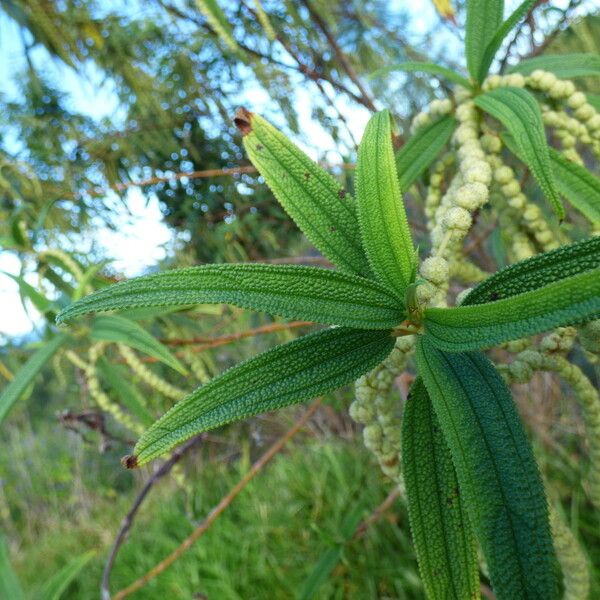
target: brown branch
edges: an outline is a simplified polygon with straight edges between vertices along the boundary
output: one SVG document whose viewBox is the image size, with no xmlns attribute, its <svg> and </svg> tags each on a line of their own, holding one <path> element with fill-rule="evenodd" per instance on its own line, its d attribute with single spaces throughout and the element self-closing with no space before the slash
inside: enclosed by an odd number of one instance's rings
<svg viewBox="0 0 600 600">
<path fill-rule="evenodd" d="M 269 448 L 253 465 L 237 484 L 220 501 L 210 512 L 202 523 L 169 555 L 140 578 L 115 594 L 114 600 L 121 600 L 142 588 L 150 581 L 156 577 L 176 561 L 203 535 L 232 502 L 235 498 L 247 485 L 291 439 L 309 420 L 320 405 L 321 399 L 316 399 L 290 429 Z M 109 600 L 109 596 L 103 600 Z"/>
<path fill-rule="evenodd" d="M 388 495 L 385 499 L 373 512 L 369 517 L 360 523 L 353 534 L 352 539 L 359 539 L 365 535 L 369 527 L 379 520 L 401 495 L 401 491 L 399 487 L 395 487 Z"/>
<path fill-rule="evenodd" d="M 190 439 L 172 453 L 170 458 L 155 470 L 153 474 L 143 487 L 136 498 L 132 506 L 122 521 L 104 569 L 101 584 L 101 594 L 102 600 L 110 600 L 110 575 L 115 562 L 116 557 L 131 528 L 136 515 L 147 496 L 155 484 L 162 478 L 169 473 L 184 455 L 201 441 L 205 440 L 205 434 L 203 433 Z"/>
</svg>

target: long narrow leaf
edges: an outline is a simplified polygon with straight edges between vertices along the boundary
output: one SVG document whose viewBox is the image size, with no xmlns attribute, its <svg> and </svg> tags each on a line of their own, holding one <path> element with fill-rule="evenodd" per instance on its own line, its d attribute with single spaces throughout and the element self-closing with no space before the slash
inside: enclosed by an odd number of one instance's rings
<svg viewBox="0 0 600 600">
<path fill-rule="evenodd" d="M 24 595 L 17 576 L 12 567 L 7 545 L 3 536 L 0 533 L 0 598 L 14 600 L 24 600 Z"/>
<path fill-rule="evenodd" d="M 527 292 L 489 303 L 451 308 L 429 308 L 425 310 L 425 330 L 431 340 L 438 348 L 449 351 L 462 351 L 486 348 L 511 340 L 529 336 L 561 326 L 581 323 L 600 317 L 600 268 L 596 268 Z"/>
<path fill-rule="evenodd" d="M 504 7 L 504 0 L 467 0 L 467 15 L 465 41 L 465 48 L 468 70 L 473 80 L 479 80 L 485 51 L 502 23 Z"/>
<path fill-rule="evenodd" d="M 521 156 L 529 167 L 545 195 L 551 203 L 560 220 L 564 218 L 564 211 L 554 177 L 540 109 L 534 97 L 523 88 L 503 87 L 485 93 L 475 98 L 475 103 L 482 109 L 500 121 L 507 129 L 515 140 Z"/>
<path fill-rule="evenodd" d="M 14 378 L 6 387 L 0 395 L 0 425 L 13 406 L 43 367 L 52 357 L 62 344 L 67 340 L 67 336 L 60 334 L 54 337 L 38 349 L 34 353 L 21 368 L 17 373 Z"/>
<path fill-rule="evenodd" d="M 134 449 L 135 455 L 127 461 L 128 467 L 141 465 L 163 454 L 195 434 L 238 420 L 300 402 L 331 391 L 354 380 L 384 360 L 394 347 L 394 340 L 388 331 L 365 331 L 343 328 L 333 328 L 311 334 L 267 351 L 226 371 L 179 402 L 150 428 L 141 438 Z"/>
<path fill-rule="evenodd" d="M 448 142 L 457 124 L 457 120 L 450 116 L 445 116 L 418 130 L 406 142 L 396 153 L 396 166 L 401 190 L 407 191 L 410 187 L 422 174 L 426 170 L 439 154 L 442 149 Z"/>
<path fill-rule="evenodd" d="M 461 86 L 469 89 L 472 87 L 470 81 L 455 71 L 446 67 L 431 62 L 407 61 L 376 70 L 369 78 L 372 79 L 382 77 L 392 72 L 398 71 L 407 72 L 425 73 L 433 75 L 438 75 Z"/>
<path fill-rule="evenodd" d="M 359 147 L 356 180 L 358 211 L 363 246 L 373 270 L 382 282 L 391 289 L 395 290 L 400 298 L 404 298 L 404 291 L 414 278 L 416 267 L 416 256 L 405 211 L 395 163 L 392 141 L 392 124 L 390 112 L 385 110 L 376 114 L 370 119 Z"/>
<path fill-rule="evenodd" d="M 413 384 L 404 410 L 402 430 L 402 458 L 411 529 L 419 564 L 419 568 L 427 597 L 431 599 L 459 600 L 478 597 L 479 589 L 478 560 L 473 530 L 469 521 L 449 449 L 441 431 L 428 394 L 421 378 L 417 378 Z"/>
<path fill-rule="evenodd" d="M 244 146 L 252 163 L 263 177 L 281 205 L 313 244 L 328 258 L 341 269 L 360 275 L 369 275 L 368 263 L 360 244 L 360 236 L 354 200 L 333 177 L 318 165 L 267 121 L 254 113 L 241 109 L 236 115 L 235 123 L 242 134 Z"/>
<path fill-rule="evenodd" d="M 556 600 L 558 596 L 558 572 L 551 539 L 546 500 L 542 483 L 534 457 L 507 386 L 487 358 L 480 353 L 448 354 L 437 350 L 425 335 L 417 343 L 417 365 L 431 399 L 439 423 L 450 450 L 468 515 L 487 561 L 493 589 L 498 600 L 533 599 Z"/>
<path fill-rule="evenodd" d="M 31 285 L 21 276 L 17 276 L 7 272 L 1 271 L 0 272 L 4 275 L 8 276 L 18 284 L 21 295 L 30 299 L 36 309 L 42 313 L 48 312 L 53 303 Z"/>
<path fill-rule="evenodd" d="M 524 60 L 511 67 L 508 72 L 513 73 L 529 74 L 538 69 L 551 72 L 561 79 L 569 79 L 588 76 L 600 75 L 600 56 L 596 54 L 586 53 L 570 54 L 546 55 Z"/>
<path fill-rule="evenodd" d="M 466 297 L 462 302 L 462 306 L 492 302 L 537 289 L 549 284 L 592 269 L 600 268 L 600 236 L 596 236 L 584 241 L 564 246 L 546 253 L 542 253 L 504 268 L 500 270 L 476 286 Z"/>
<path fill-rule="evenodd" d="M 330 324 L 370 329 L 391 328 L 403 319 L 403 307 L 393 293 L 377 282 L 328 269 L 294 265 L 224 264 L 174 270 L 133 279 L 98 291 L 65 309 L 58 316 L 59 324 L 86 313 L 139 307 L 180 306 L 208 303 L 224 303 L 294 319 L 307 320 Z"/>
<path fill-rule="evenodd" d="M 46 582 L 35 596 L 36 600 L 60 600 L 66 590 L 96 553 L 95 551 L 90 551 L 76 557 L 56 573 Z"/>
<path fill-rule="evenodd" d="M 103 315 L 95 318 L 92 325 L 91 338 L 97 341 L 106 341 L 126 344 L 159 360 L 181 373 L 186 374 L 187 370 L 179 360 L 172 354 L 170 350 L 144 329 L 140 325 L 133 321 L 118 315 Z"/>
</svg>

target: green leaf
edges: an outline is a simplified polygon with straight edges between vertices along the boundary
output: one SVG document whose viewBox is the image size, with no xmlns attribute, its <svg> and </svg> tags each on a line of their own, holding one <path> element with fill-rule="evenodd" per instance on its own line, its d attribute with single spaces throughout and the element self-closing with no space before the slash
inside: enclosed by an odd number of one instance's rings
<svg viewBox="0 0 600 600">
<path fill-rule="evenodd" d="M 303 583 L 298 596 L 298 600 L 310 600 L 316 597 L 316 594 L 329 578 L 334 569 L 342 558 L 344 548 L 342 544 L 337 544 L 324 552 L 320 557 L 315 566 Z"/>
<path fill-rule="evenodd" d="M 352 381 L 381 363 L 394 347 L 394 340 L 389 331 L 365 331 L 343 328 L 332 328 L 304 336 L 291 342 L 271 349 L 226 371 L 176 404 L 141 437 L 134 450 L 135 456 L 127 464 L 142 465 L 166 452 L 197 433 L 218 427 L 230 422 L 277 409 L 327 393 Z"/>
<path fill-rule="evenodd" d="M 187 370 L 179 360 L 161 343 L 153 336 L 135 322 L 118 315 L 107 315 L 97 317 L 93 320 L 90 336 L 94 341 L 105 341 L 125 344 L 141 351 L 161 361 L 182 374 L 187 374 Z"/>
<path fill-rule="evenodd" d="M 169 271 L 137 278 L 100 290 L 65 309 L 58 315 L 57 322 L 62 323 L 84 313 L 152 306 L 192 305 L 203 303 L 224 303 L 285 317 L 367 329 L 380 329 L 391 328 L 403 320 L 403 306 L 393 293 L 377 282 L 323 268 L 293 265 L 224 264 L 203 266 Z"/>
<path fill-rule="evenodd" d="M 587 93 L 586 95 L 587 99 L 587 102 L 591 105 L 598 111 L 600 111 L 600 95 Z"/>
<path fill-rule="evenodd" d="M 147 409 L 144 401 L 137 389 L 129 382 L 130 374 L 127 370 L 112 364 L 103 357 L 101 357 L 97 365 L 102 378 L 109 384 L 112 389 L 119 397 L 123 405 L 142 423 L 147 426 L 153 422 L 154 418 Z"/>
<path fill-rule="evenodd" d="M 564 218 L 564 211 L 556 185 L 554 177 L 540 109 L 534 97 L 523 88 L 503 87 L 485 93 L 475 98 L 476 105 L 500 121 L 512 135 L 519 150 L 519 154 L 530 169 L 545 195 L 550 201 L 554 210 L 560 219 Z"/>
<path fill-rule="evenodd" d="M 23 600 L 24 596 L 17 576 L 11 564 L 9 552 L 4 538 L 0 533 L 0 598 L 11 600 Z"/>
<path fill-rule="evenodd" d="M 561 326 L 581 323 L 600 317 L 600 268 L 596 268 L 527 292 L 489 303 L 451 308 L 429 308 L 425 310 L 425 330 L 429 338 L 438 348 L 449 351 L 461 351 L 487 348 L 511 340 L 529 336 Z"/>
<path fill-rule="evenodd" d="M 400 189 L 407 191 L 410 187 L 430 165 L 440 152 L 443 147 L 447 144 L 457 124 L 456 119 L 449 115 L 439 119 L 416 131 L 396 153 L 396 167 L 399 179 Z"/>
<path fill-rule="evenodd" d="M 434 75 L 438 75 L 454 83 L 466 88 L 471 89 L 471 84 L 469 80 L 453 70 L 431 62 L 407 61 L 379 69 L 369 76 L 369 79 L 382 77 L 396 71 L 408 72 L 425 73 Z"/>
<path fill-rule="evenodd" d="M 96 553 L 95 551 L 90 551 L 76 557 L 72 560 L 48 580 L 42 587 L 38 593 L 33 596 L 38 600 L 60 600 L 67 588 L 75 579 Z"/>
<path fill-rule="evenodd" d="M 473 531 L 467 515 L 449 449 L 441 431 L 428 394 L 420 376 L 413 384 L 404 410 L 402 430 L 402 460 L 411 529 L 419 565 L 419 569 L 427 597 L 431 599 L 460 600 L 479 597 L 479 581 L 478 560 Z"/>
<path fill-rule="evenodd" d="M 339 268 L 360 275 L 368 276 L 370 272 L 367 260 L 360 243 L 360 236 L 355 203 L 350 194 L 328 173 L 313 161 L 300 149 L 263 118 L 242 108 L 236 115 L 235 122 L 243 137 L 244 146 L 252 163 L 263 177 L 280 204 L 312 243 Z"/>
<path fill-rule="evenodd" d="M 50 310 L 53 303 L 38 291 L 23 278 L 4 271 L 0 271 L 1 273 L 14 280 L 18 284 L 20 292 L 23 296 L 29 298 L 37 310 L 43 314 Z"/>
<path fill-rule="evenodd" d="M 44 343 L 40 348 L 33 353 L 27 361 L 16 374 L 14 378 L 4 389 L 0 395 L 0 425 L 12 407 L 25 391 L 43 367 L 52 357 L 62 344 L 67 340 L 67 336 L 60 334 L 54 337 L 49 341 Z"/>
<path fill-rule="evenodd" d="M 502 23 L 504 8 L 504 0 L 467 0 L 467 16 L 465 42 L 465 48 L 468 70 L 473 80 L 479 80 L 485 51 Z"/>
<path fill-rule="evenodd" d="M 558 248 L 549 252 L 542 253 L 504 268 L 500 270 L 479 284 L 466 296 L 461 305 L 464 306 L 492 302 L 534 290 L 549 284 L 592 269 L 600 268 L 600 236 L 595 236 L 586 240 Z"/>
<path fill-rule="evenodd" d="M 553 600 L 558 598 L 558 571 L 553 549 L 543 486 L 534 457 L 507 386 L 487 358 L 480 353 L 448 354 L 436 349 L 426 336 L 421 336 L 417 345 L 417 365 L 431 399 L 436 416 L 451 453 L 465 506 L 488 565 L 492 586 L 498 600 L 533 599 Z"/>
<path fill-rule="evenodd" d="M 519 73 L 527 75 L 538 69 L 551 72 L 561 79 L 569 79 L 588 76 L 600 75 L 600 56 L 596 54 L 586 53 L 570 54 L 548 55 L 540 56 L 524 60 L 508 69 L 508 73 Z"/>
<path fill-rule="evenodd" d="M 405 211 L 395 163 L 392 141 L 392 124 L 390 112 L 385 110 L 372 116 L 368 124 L 359 147 L 356 177 L 356 188 L 360 229 L 364 248 L 372 268 L 381 281 L 403 298 L 406 287 L 413 281 L 416 270 L 416 256 Z"/>
<path fill-rule="evenodd" d="M 73 295 L 72 300 L 75 301 L 79 300 L 85 293 L 86 289 L 91 282 L 99 271 L 111 261 L 103 261 L 103 262 L 90 266 L 83 274 L 81 279 L 78 283 Z"/>
<path fill-rule="evenodd" d="M 482 56 L 479 70 L 478 81 L 482 83 L 488 73 L 495 56 L 509 32 L 517 25 L 538 2 L 540 0 L 524 0 L 506 20 L 499 27 L 487 45 Z"/>
</svg>

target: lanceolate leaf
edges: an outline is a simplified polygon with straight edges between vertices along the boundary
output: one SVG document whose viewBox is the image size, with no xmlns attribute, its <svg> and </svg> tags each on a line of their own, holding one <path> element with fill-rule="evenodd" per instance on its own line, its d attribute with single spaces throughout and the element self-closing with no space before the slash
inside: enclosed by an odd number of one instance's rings
<svg viewBox="0 0 600 600">
<path fill-rule="evenodd" d="M 402 430 L 402 457 L 410 523 L 421 575 L 427 596 L 432 600 L 461 600 L 479 597 L 478 559 L 473 531 L 467 515 L 449 449 L 441 431 L 428 394 L 421 378 L 417 378 L 413 384 L 404 410 Z"/>
<path fill-rule="evenodd" d="M 356 188 L 360 228 L 364 248 L 372 268 L 381 281 L 403 298 L 405 289 L 413 280 L 416 268 L 416 256 L 405 211 L 395 163 L 392 141 L 392 124 L 390 112 L 385 110 L 376 114 L 370 119 L 359 147 L 356 177 Z"/>
<path fill-rule="evenodd" d="M 343 328 L 333 328 L 311 334 L 267 351 L 226 371 L 179 402 L 150 428 L 140 439 L 134 450 L 135 456 L 126 461 L 129 467 L 141 465 L 163 454 L 195 434 L 238 420 L 300 402 L 331 391 L 354 380 L 383 361 L 393 348 L 394 340 L 389 331 L 365 331 Z"/>
<path fill-rule="evenodd" d="M 0 395 L 0 424 L 2 422 L 12 407 L 43 367 L 52 357 L 55 353 L 66 340 L 67 336 L 59 334 L 35 351 L 23 366 L 17 373 L 13 380 L 6 386 Z"/>
<path fill-rule="evenodd" d="M 374 72 L 370 77 L 370 79 L 381 77 L 395 71 L 423 73 L 438 75 L 463 87 L 471 89 L 471 84 L 468 79 L 453 70 L 431 62 L 408 61 L 380 69 Z"/>
<path fill-rule="evenodd" d="M 492 38 L 487 45 L 483 54 L 479 70 L 478 81 L 483 82 L 487 74 L 495 56 L 507 35 L 526 15 L 540 0 L 524 0 L 509 17 L 506 21 L 503 22 L 494 34 Z"/>
<path fill-rule="evenodd" d="M 596 236 L 587 240 L 561 247 L 555 250 L 537 255 L 502 269 L 476 286 L 466 297 L 460 305 L 464 306 L 492 302 L 530 291 L 592 269 L 600 268 L 600 236 Z"/>
<path fill-rule="evenodd" d="M 596 54 L 590 54 L 583 53 L 579 54 L 570 54 L 546 55 L 524 60 L 510 68 L 509 72 L 514 73 L 529 74 L 538 69 L 554 73 L 558 77 L 564 79 L 568 79 L 587 76 L 600 75 L 600 56 Z"/>
<path fill-rule="evenodd" d="M 140 307 L 224 303 L 285 317 L 367 329 L 380 329 L 391 328 L 403 319 L 403 307 L 393 293 L 377 282 L 327 269 L 293 265 L 224 264 L 180 269 L 133 279 L 98 291 L 72 305 L 59 314 L 58 323 L 64 322 L 84 313 Z"/>
<path fill-rule="evenodd" d="M 67 588 L 75 579 L 95 554 L 95 551 L 90 551 L 78 556 L 77 556 L 64 567 L 52 576 L 42 587 L 38 593 L 33 596 L 37 600 L 60 600 Z"/>
<path fill-rule="evenodd" d="M 163 362 L 184 375 L 187 371 L 181 362 L 160 342 L 137 323 L 119 315 L 103 315 L 95 318 L 92 325 L 91 338 L 97 341 L 105 341 L 125 344 L 137 349 Z"/>
<path fill-rule="evenodd" d="M 479 80 L 485 50 L 501 25 L 503 18 L 504 4 L 503 0 L 467 0 L 467 14 L 465 46 L 468 70 L 473 80 Z"/>
<path fill-rule="evenodd" d="M 580 323 L 600 317 L 600 268 L 596 268 L 527 292 L 489 303 L 451 308 L 429 308 L 425 310 L 425 330 L 431 342 L 441 349 L 449 351 L 461 351 L 487 348 L 511 340 L 536 334 L 556 327 Z"/>
<path fill-rule="evenodd" d="M 522 88 L 502 87 L 485 93 L 475 98 L 475 102 L 479 107 L 500 121 L 507 129 L 514 139 L 521 157 L 531 170 L 543 192 L 550 201 L 556 213 L 560 219 L 564 219 L 564 211 L 554 178 L 540 110 L 535 98 L 528 92 Z"/>
<path fill-rule="evenodd" d="M 487 358 L 480 353 L 448 354 L 437 350 L 426 336 L 421 336 L 417 346 L 417 364 L 432 402 L 439 423 L 450 450 L 468 515 L 487 561 L 492 585 L 498 600 L 533 599 L 557 600 L 558 596 L 557 570 L 548 520 L 547 506 L 542 483 L 533 455 L 508 388 Z"/>
<path fill-rule="evenodd" d="M 369 275 L 369 267 L 360 243 L 360 236 L 354 200 L 333 177 L 318 165 L 274 127 L 260 116 L 241 108 L 236 115 L 235 122 L 243 137 L 244 146 L 251 161 L 261 174 L 281 205 L 313 244 L 328 258 L 341 269 L 360 275 Z"/>
<path fill-rule="evenodd" d="M 8 272 L 0 271 L 4 275 L 8 276 L 18 284 L 20 292 L 23 296 L 29 298 L 36 309 L 43 313 L 47 312 L 52 307 L 52 302 L 49 300 L 26 281 L 23 277 L 14 275 Z"/>
<path fill-rule="evenodd" d="M 457 120 L 450 116 L 445 116 L 422 128 L 409 138 L 396 154 L 396 166 L 401 190 L 407 191 L 410 187 L 432 163 L 449 140 L 457 124 Z"/>
</svg>

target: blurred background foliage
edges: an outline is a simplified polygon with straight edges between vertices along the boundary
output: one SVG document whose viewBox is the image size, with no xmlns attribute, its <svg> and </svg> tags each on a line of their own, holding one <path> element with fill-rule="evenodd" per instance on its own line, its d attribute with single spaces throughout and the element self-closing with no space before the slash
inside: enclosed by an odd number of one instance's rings
<svg viewBox="0 0 600 600">
<path fill-rule="evenodd" d="M 402 2 L 330 0 L 152 0 L 148 1 L 0 0 L 0 31 L 4 60 L 0 104 L 0 251 L 19 259 L 19 291 L 36 324 L 29 336 L 5 339 L 0 352 L 0 386 L 5 386 L 42 341 L 54 337 L 53 315 L 75 297 L 123 278 L 95 241 L 103 229 L 119 230 L 134 192 L 148 202 L 155 200 L 175 237 L 162 264 L 140 264 L 138 272 L 207 262 L 281 260 L 294 256 L 305 262 L 319 261 L 246 160 L 231 116 L 241 104 L 266 116 L 352 187 L 352 163 L 364 123 L 374 108 L 392 108 L 404 138 L 413 115 L 434 98 L 446 95 L 445 84 L 428 76 L 395 75 L 371 79 L 374 70 L 406 60 L 433 60 L 459 69 L 464 2 L 431 2 L 421 11 Z M 101 571 L 118 526 L 151 469 L 134 475 L 117 465 L 137 435 L 130 423 L 158 417 L 177 397 L 230 365 L 308 328 L 225 307 L 198 307 L 185 312 L 138 311 L 126 317 L 144 327 L 189 369 L 185 377 L 136 347 L 133 364 L 116 344 L 99 341 L 93 321 L 84 321 L 29 387 L 0 430 L 0 527 L 8 543 L 12 564 L 27 595 L 85 550 L 97 552 L 63 594 L 64 598 L 99 598 Z M 354 511 L 365 520 L 390 493 L 390 486 L 362 446 L 356 427 L 346 416 L 350 391 L 327 398 L 312 422 L 239 497 L 200 543 L 135 598 L 283 599 L 301 595 L 317 598 L 421 598 L 423 594 L 410 542 L 405 504 L 397 499 L 362 536 L 340 535 Z M 153 491 L 120 554 L 112 576 L 114 590 L 124 586 L 161 559 L 183 539 L 270 444 L 289 427 L 299 410 L 290 409 L 216 431 Z M 579 448 L 570 430 L 553 428 L 560 419 L 562 391 L 549 375 L 538 375 L 533 392 L 516 394 L 530 427 L 552 433 L 552 441 L 537 447 L 541 461 L 563 484 L 571 527 L 587 540 L 595 566 L 600 564 L 599 520 L 579 490 Z M 542 4 L 507 48 L 509 62 L 535 53 L 600 52 L 600 20 L 594 0 Z M 492 235 L 479 256 L 481 266 L 503 264 L 500 237 Z M 409 209 L 419 239 L 419 193 L 416 189 Z M 587 90 L 599 94 L 598 80 L 588 80 Z M 596 569 L 592 586 L 600 595 L 600 574 Z"/>
</svg>

